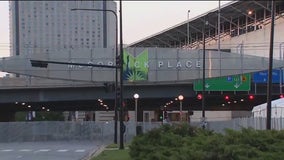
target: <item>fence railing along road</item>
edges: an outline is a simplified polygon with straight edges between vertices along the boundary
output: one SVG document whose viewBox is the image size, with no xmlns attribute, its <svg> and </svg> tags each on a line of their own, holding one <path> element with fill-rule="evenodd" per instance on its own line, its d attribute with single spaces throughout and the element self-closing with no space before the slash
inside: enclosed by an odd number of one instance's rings
<svg viewBox="0 0 284 160">
<path fill-rule="evenodd" d="M 95 141 L 99 143 L 106 144 L 113 143 L 114 133 L 114 122 L 99 122 L 89 121 L 77 122 L 51 121 L 39 121 L 35 122 L 0 122 L 0 142 L 23 142 L 46 141 L 89 141 Z M 266 118 L 239 118 L 226 121 L 220 121 L 208 122 L 206 127 L 211 130 L 218 132 L 223 133 L 226 128 L 229 128 L 235 130 L 239 130 L 242 128 L 252 128 L 262 130 L 266 129 Z M 136 135 L 136 127 L 134 122 L 125 122 L 126 128 L 125 135 L 125 142 L 130 142 L 132 138 Z M 160 122 L 146 122 L 137 124 L 142 127 L 142 131 L 146 132 L 154 128 L 157 128 L 163 124 Z M 280 130 L 284 129 L 284 118 L 272 118 L 272 129 Z M 200 122 L 192 122 L 191 125 L 196 126 L 200 126 Z"/>
</svg>

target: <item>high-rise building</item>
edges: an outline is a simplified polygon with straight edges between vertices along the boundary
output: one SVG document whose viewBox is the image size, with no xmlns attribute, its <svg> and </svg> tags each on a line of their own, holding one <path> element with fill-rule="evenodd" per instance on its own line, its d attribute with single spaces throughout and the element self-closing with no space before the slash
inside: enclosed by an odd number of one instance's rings
<svg viewBox="0 0 284 160">
<path fill-rule="evenodd" d="M 63 49 L 82 48 L 101 48 L 114 47 L 115 45 L 116 23 L 115 15 L 113 13 L 105 11 L 71 11 L 71 9 L 76 8 L 90 9 L 111 10 L 116 11 L 116 2 L 107 0 L 101 1 L 84 1 L 78 0 L 76 1 L 10 1 L 9 7 L 10 9 L 10 29 L 11 55 L 20 55 L 28 52 L 37 53 L 50 53 L 54 49 L 59 50 Z"/>
</svg>

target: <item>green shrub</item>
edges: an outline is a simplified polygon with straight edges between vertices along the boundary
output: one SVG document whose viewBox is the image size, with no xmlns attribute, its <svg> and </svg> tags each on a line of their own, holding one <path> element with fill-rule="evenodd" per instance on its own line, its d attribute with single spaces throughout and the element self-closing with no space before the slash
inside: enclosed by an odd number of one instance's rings
<svg viewBox="0 0 284 160">
<path fill-rule="evenodd" d="M 133 160 L 192 160 L 252 160 L 280 160 L 284 155 L 284 131 L 262 131 L 251 129 L 243 129 L 240 131 L 226 130 L 225 134 L 219 134 L 212 131 L 202 129 L 183 124 L 181 125 L 165 125 L 160 128 L 156 129 L 144 134 L 135 137 L 129 147 L 130 149 L 130 155 Z"/>
</svg>

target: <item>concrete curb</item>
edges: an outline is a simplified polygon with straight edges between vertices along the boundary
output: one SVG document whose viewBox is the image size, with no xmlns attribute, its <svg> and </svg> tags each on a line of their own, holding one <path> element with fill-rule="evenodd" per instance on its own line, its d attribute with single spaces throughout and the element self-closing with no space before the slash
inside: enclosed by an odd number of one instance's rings
<svg viewBox="0 0 284 160">
<path fill-rule="evenodd" d="M 105 150 L 119 150 L 119 148 L 107 148 L 105 147 L 107 146 L 103 145 L 101 146 L 97 149 L 95 149 L 87 155 L 80 159 L 81 160 L 91 160 L 92 158 L 97 156 Z M 129 147 L 125 147 L 125 149 L 129 149 Z"/>
<path fill-rule="evenodd" d="M 105 148 L 105 150 L 119 150 L 119 148 Z M 129 147 L 125 147 L 124 149 L 129 149 Z"/>
<path fill-rule="evenodd" d="M 95 149 L 92 151 L 87 155 L 80 159 L 81 160 L 90 160 L 94 157 L 98 156 L 100 153 L 104 151 L 106 146 L 104 145 L 101 146 L 97 149 Z"/>
</svg>

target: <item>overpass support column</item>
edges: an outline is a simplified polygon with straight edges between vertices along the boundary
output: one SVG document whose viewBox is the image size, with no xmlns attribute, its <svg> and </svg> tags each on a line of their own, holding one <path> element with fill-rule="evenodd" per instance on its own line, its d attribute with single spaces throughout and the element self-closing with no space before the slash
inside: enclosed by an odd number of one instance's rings
<svg viewBox="0 0 284 160">
<path fill-rule="evenodd" d="M 8 122 L 15 121 L 15 113 L 17 112 L 9 111 L 1 111 L 0 114 L 0 122 Z"/>
</svg>

